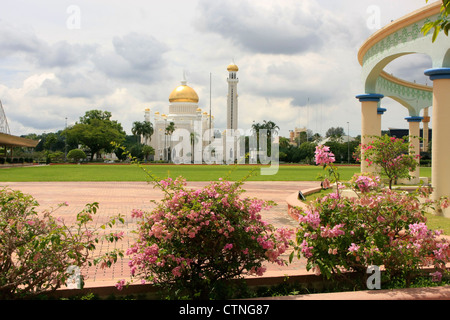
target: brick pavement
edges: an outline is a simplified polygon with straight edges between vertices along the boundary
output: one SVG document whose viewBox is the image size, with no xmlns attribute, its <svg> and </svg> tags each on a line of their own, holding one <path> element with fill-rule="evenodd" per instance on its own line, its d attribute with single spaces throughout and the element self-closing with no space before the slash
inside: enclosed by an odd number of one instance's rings
<svg viewBox="0 0 450 320">
<path fill-rule="evenodd" d="M 151 210 L 155 205 L 149 200 L 160 200 L 163 196 L 162 192 L 146 182 L 6 182 L 0 184 L 32 195 L 40 204 L 39 210 L 55 208 L 59 203 L 67 202 L 69 206 L 59 208 L 54 214 L 61 217 L 70 224 L 75 221 L 76 214 L 82 210 L 87 203 L 99 202 L 99 209 L 94 222 L 97 227 L 111 216 L 119 213 L 123 215 L 126 223 L 116 225 L 117 231 L 123 231 L 125 235 L 124 240 L 120 242 L 119 248 L 126 250 L 132 244 L 134 235 L 131 231 L 136 230 L 136 220 L 130 217 L 133 209 Z M 298 191 L 320 186 L 320 182 L 255 182 L 251 181 L 244 184 L 245 195 L 251 197 L 257 197 L 264 200 L 272 200 L 278 205 L 267 211 L 262 212 L 263 219 L 276 227 L 287 227 L 295 229 L 296 223 L 287 213 L 286 198 L 291 194 Z M 110 268 L 100 269 L 96 265 L 83 271 L 86 277 L 86 287 L 114 285 L 119 279 L 129 280 L 130 276 L 126 257 Z M 278 276 L 306 274 L 305 265 L 303 260 L 294 259 L 293 263 L 284 267 L 268 263 L 265 276 Z M 98 254 L 112 249 L 110 243 L 104 242 L 97 246 Z M 189 182 L 188 187 L 200 188 L 209 182 Z"/>
</svg>

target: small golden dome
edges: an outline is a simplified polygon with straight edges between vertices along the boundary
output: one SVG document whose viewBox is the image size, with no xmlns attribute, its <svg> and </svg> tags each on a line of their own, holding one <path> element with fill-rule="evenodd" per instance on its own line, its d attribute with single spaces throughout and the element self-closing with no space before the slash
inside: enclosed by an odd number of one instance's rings
<svg viewBox="0 0 450 320">
<path fill-rule="evenodd" d="M 169 97 L 169 102 L 186 102 L 197 103 L 199 102 L 199 98 L 195 90 L 188 86 L 187 87 L 186 81 L 182 81 L 182 84 L 173 90 Z"/>
<path fill-rule="evenodd" d="M 232 71 L 236 72 L 240 70 L 239 69 L 238 66 L 234 64 L 230 64 L 227 68 L 227 69 L 230 73 Z"/>
</svg>

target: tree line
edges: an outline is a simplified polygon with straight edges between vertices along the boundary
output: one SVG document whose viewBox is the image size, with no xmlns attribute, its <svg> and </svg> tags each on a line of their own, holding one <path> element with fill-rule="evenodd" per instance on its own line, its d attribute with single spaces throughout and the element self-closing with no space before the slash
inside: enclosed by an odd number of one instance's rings
<svg viewBox="0 0 450 320">
<path fill-rule="evenodd" d="M 107 154 L 115 154 L 120 161 L 127 160 L 123 150 L 114 146 L 121 145 L 134 157 L 144 161 L 151 160 L 155 150 L 147 144 L 151 141 L 154 130 L 152 123 L 147 121 L 134 121 L 131 131 L 132 135 L 127 135 L 122 126 L 118 121 L 111 119 L 111 112 L 94 109 L 86 112 L 75 124 L 56 132 L 37 134 L 30 134 L 24 137 L 40 141 L 33 153 L 33 157 L 41 162 L 92 161 L 104 161 L 103 156 Z M 302 132 L 293 143 L 286 137 L 279 137 L 279 156 L 280 162 L 291 163 L 304 163 L 309 164 L 313 163 L 315 147 L 323 138 L 317 133 L 313 134 L 309 129 L 307 132 Z M 341 140 L 345 133 L 342 127 L 328 129 L 325 138 L 330 138 L 326 142 L 336 156 L 337 161 L 343 163 L 354 162 L 352 155 L 360 142 L 360 138 L 349 142 Z M 279 133 L 279 126 L 272 121 L 265 120 L 261 123 L 253 123 L 252 130 L 259 139 L 259 131 L 266 128 L 269 156 L 271 144 L 270 140 Z M 176 128 L 175 124 L 171 122 L 167 126 L 165 134 L 170 136 Z M 17 157 L 28 152 L 25 150 L 15 152 Z"/>
</svg>

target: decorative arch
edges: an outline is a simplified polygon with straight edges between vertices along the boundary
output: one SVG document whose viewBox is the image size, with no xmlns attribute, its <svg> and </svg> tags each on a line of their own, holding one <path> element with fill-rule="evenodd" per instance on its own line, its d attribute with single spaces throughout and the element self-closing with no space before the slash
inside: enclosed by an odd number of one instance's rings
<svg viewBox="0 0 450 320">
<path fill-rule="evenodd" d="M 429 123 L 428 110 L 429 106 L 433 108 L 432 183 L 434 190 L 433 197 L 450 196 L 450 168 L 447 164 L 450 159 L 450 149 L 447 144 L 450 139 L 450 88 L 450 39 L 441 33 L 433 43 L 431 39 L 433 34 L 424 35 L 421 30 L 422 25 L 438 18 L 442 5 L 442 1 L 437 1 L 392 22 L 369 37 L 361 47 L 358 53 L 358 59 L 362 69 L 362 79 L 365 92 L 355 97 L 361 102 L 362 118 L 362 143 L 366 142 L 365 136 L 381 135 L 381 116 L 385 110 L 379 107 L 382 99 L 388 97 L 396 101 L 407 109 L 409 113 L 408 121 L 412 144 L 417 154 L 419 150 L 419 140 L 412 137 L 418 137 L 420 132 L 420 122 Z M 385 67 L 397 58 L 413 54 L 425 54 L 431 58 L 432 69 L 422 71 L 434 82 L 432 86 L 419 85 L 396 77 L 384 71 Z M 418 183 L 420 171 L 418 169 L 410 175 L 414 176 L 413 183 Z M 370 171 L 362 162 L 361 168 L 363 172 Z M 450 210 L 443 215 L 450 217 Z M 419 116 L 424 109 L 424 117 Z"/>
</svg>

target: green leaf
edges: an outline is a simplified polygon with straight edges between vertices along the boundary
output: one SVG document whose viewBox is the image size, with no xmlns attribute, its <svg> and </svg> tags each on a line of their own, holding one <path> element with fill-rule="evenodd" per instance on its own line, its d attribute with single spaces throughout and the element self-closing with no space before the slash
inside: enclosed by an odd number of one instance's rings
<svg viewBox="0 0 450 320">
<path fill-rule="evenodd" d="M 436 26 L 433 33 L 432 42 L 436 42 L 434 41 L 436 40 L 441 28 L 439 25 L 437 26 Z"/>
</svg>

